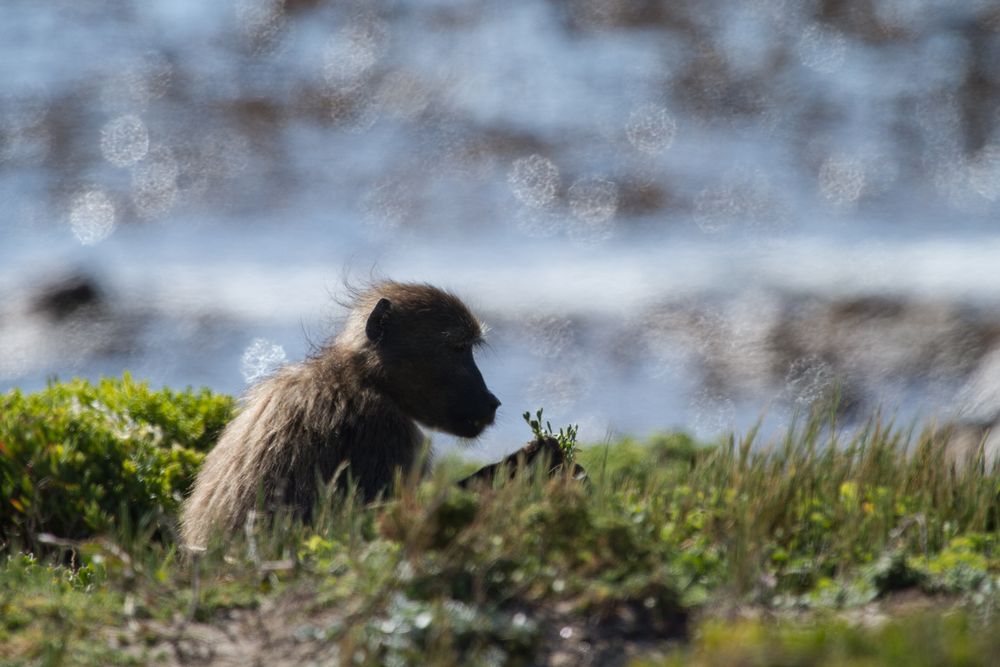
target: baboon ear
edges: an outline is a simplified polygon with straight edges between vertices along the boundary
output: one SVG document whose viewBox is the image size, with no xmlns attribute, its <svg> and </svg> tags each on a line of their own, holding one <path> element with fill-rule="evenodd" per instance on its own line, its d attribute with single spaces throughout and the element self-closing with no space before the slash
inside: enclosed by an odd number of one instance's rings
<svg viewBox="0 0 1000 667">
<path fill-rule="evenodd" d="M 387 316 L 391 308 L 391 302 L 385 298 L 380 298 L 370 314 L 366 324 L 366 335 L 369 340 L 373 342 L 379 342 L 382 338 L 385 332 Z"/>
</svg>

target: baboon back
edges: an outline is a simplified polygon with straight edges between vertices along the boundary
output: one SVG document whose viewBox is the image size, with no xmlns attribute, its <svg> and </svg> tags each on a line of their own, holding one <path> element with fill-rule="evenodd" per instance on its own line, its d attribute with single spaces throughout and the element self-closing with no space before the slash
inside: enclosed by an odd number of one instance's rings
<svg viewBox="0 0 1000 667">
<path fill-rule="evenodd" d="M 371 499 L 390 485 L 397 470 L 408 471 L 414 463 L 422 438 L 417 426 L 379 393 L 368 389 L 344 386 L 333 377 L 312 366 L 318 364 L 315 360 L 286 368 L 254 389 L 248 396 L 244 409 L 226 428 L 215 447 L 208 454 L 183 513 L 182 536 L 186 544 L 204 546 L 212 530 L 236 531 L 257 504 L 266 510 L 280 504 L 308 519 L 316 501 L 320 483 L 329 483 L 335 476 L 339 488 L 343 489 L 354 482 L 364 498 Z M 333 382 L 324 386 L 323 378 Z"/>
</svg>

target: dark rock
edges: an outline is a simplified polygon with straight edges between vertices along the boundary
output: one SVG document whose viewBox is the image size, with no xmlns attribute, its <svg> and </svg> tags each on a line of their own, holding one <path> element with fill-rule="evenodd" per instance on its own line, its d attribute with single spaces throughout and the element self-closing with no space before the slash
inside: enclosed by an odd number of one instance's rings
<svg viewBox="0 0 1000 667">
<path fill-rule="evenodd" d="M 567 27 L 574 31 L 610 28 L 668 28 L 689 29 L 691 22 L 683 7 L 657 0 L 631 0 L 627 2 L 607 2 L 603 0 L 556 0 L 554 3 L 563 14 Z"/>
<path fill-rule="evenodd" d="M 84 312 L 94 312 L 104 308 L 104 296 L 93 277 L 78 272 L 43 285 L 37 291 L 31 298 L 30 308 L 33 312 L 45 315 L 54 321 L 60 322 Z"/>
<path fill-rule="evenodd" d="M 905 306 L 901 300 L 886 296 L 878 296 L 867 295 L 854 298 L 849 298 L 833 303 L 830 308 L 831 317 L 836 321 L 900 317 L 904 312 Z"/>
<path fill-rule="evenodd" d="M 618 213 L 624 216 L 641 216 L 659 212 L 677 206 L 677 197 L 660 184 L 648 182 L 641 182 L 634 180 L 627 180 L 620 185 Z"/>
</svg>

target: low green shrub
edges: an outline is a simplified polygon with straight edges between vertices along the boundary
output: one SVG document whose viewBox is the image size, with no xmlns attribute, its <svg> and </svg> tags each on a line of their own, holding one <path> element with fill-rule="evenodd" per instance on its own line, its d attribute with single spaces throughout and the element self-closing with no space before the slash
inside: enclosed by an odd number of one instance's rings
<svg viewBox="0 0 1000 667">
<path fill-rule="evenodd" d="M 102 380 L 95 384 L 82 380 L 50 384 L 45 390 L 27 395 L 15 389 L 0 398 L 0 538 L 29 546 L 36 546 L 39 533 L 50 533 L 62 539 L 80 538 L 112 530 L 126 530 L 152 518 L 174 514 L 206 452 L 232 415 L 233 399 L 204 390 L 154 390 L 126 375 L 121 378 Z"/>
<path fill-rule="evenodd" d="M 578 448 L 578 462 L 585 466 L 592 480 L 602 480 L 615 485 L 626 482 L 643 488 L 655 477 L 662 477 L 666 469 L 684 474 L 690 471 L 697 463 L 706 459 L 715 451 L 716 446 L 699 443 L 685 433 L 674 432 L 656 434 L 642 441 L 626 437 L 613 443 Z"/>
<path fill-rule="evenodd" d="M 877 627 L 858 626 L 835 618 L 811 620 L 807 622 L 768 623 L 763 621 L 732 622 L 712 619 L 702 624 L 691 644 L 660 660 L 637 660 L 629 663 L 629 667 L 702 667 L 755 666 L 836 667 L 851 665 L 878 665 L 908 667 L 936 667 L 946 665 L 974 667 L 1000 664 L 1000 643 L 997 639 L 1000 622 L 980 623 L 966 614 L 927 613 L 890 621 Z"/>
</svg>

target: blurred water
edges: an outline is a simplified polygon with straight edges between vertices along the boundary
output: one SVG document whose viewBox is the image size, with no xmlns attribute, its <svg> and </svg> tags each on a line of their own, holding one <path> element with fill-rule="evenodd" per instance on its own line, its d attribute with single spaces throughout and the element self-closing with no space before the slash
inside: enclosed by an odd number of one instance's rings
<svg viewBox="0 0 1000 667">
<path fill-rule="evenodd" d="M 433 282 L 457 291 L 493 326 L 492 347 L 481 359 L 484 375 L 504 403 L 500 420 L 475 451 L 485 458 L 510 449 L 528 434 L 518 414 L 543 405 L 555 424 L 578 420 L 585 439 L 678 426 L 706 435 L 751 423 L 765 410 L 775 424 L 842 381 L 867 409 L 882 404 L 906 417 L 953 414 L 963 387 L 988 405 L 1000 398 L 984 362 L 1000 343 L 1000 234 L 1000 12 L 992 2 L 945 3 L 932 0 L 693 2 L 586 0 L 324 2 L 320 0 L 9 2 L 0 11 L 0 386 L 37 388 L 50 376 L 133 373 L 157 384 L 202 385 L 236 393 L 282 358 L 295 359 L 335 330 L 344 280 L 376 275 Z M 106 302 L 55 322 L 38 314 L 38 287 L 69 274 L 90 275 Z M 885 298 L 875 310 L 851 300 Z"/>
</svg>

